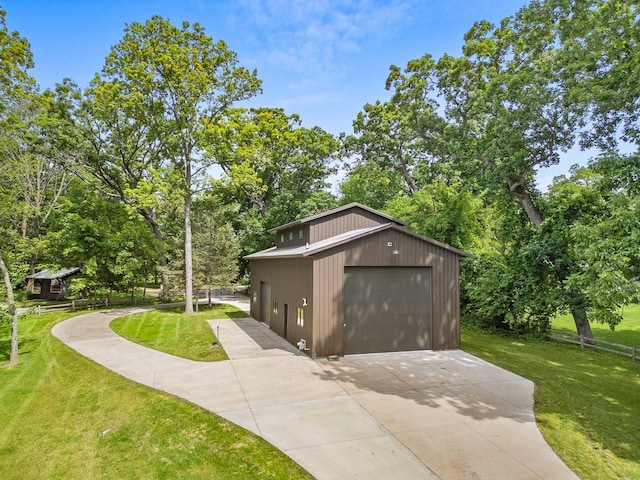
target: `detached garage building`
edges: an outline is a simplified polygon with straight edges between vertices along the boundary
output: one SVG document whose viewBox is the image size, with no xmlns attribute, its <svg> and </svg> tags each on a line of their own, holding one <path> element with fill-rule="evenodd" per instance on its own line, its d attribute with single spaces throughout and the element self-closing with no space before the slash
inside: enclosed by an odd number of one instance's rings
<svg viewBox="0 0 640 480">
<path fill-rule="evenodd" d="M 307 350 L 313 357 L 364 353 L 433 349 L 459 349 L 459 261 L 466 253 L 406 229 L 404 222 L 359 204 L 354 203 L 269 230 L 276 235 L 276 247 L 246 256 L 251 261 L 251 315 L 294 345 L 303 340 Z"/>
</svg>

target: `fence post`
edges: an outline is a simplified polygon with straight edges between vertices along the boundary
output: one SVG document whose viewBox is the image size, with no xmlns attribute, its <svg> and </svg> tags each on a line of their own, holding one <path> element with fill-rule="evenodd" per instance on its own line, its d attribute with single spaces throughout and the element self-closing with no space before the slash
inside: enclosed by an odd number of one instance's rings
<svg viewBox="0 0 640 480">
<path fill-rule="evenodd" d="M 72 311 L 75 312 L 76 308 L 75 304 L 75 300 L 72 300 Z"/>
<path fill-rule="evenodd" d="M 579 335 L 580 339 L 580 345 L 582 350 L 584 350 L 584 338 L 582 334 Z"/>
<path fill-rule="evenodd" d="M 41 306 L 39 305 L 37 305 L 37 313 L 40 317 L 41 313 Z"/>
<path fill-rule="evenodd" d="M 637 354 L 637 348 L 634 344 L 633 349 L 632 358 L 633 364 L 636 364 Z"/>
</svg>

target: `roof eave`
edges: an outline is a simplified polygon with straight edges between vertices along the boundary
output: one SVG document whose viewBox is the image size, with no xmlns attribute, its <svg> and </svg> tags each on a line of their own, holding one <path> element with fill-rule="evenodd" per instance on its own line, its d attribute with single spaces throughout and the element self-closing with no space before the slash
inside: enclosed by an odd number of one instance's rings
<svg viewBox="0 0 640 480">
<path fill-rule="evenodd" d="M 443 243 L 429 237 L 424 236 L 398 225 L 391 223 L 383 224 L 378 228 L 364 232 L 360 235 L 354 236 L 346 239 L 342 241 L 303 253 L 303 256 L 311 256 L 332 249 L 359 239 L 364 238 L 370 235 L 384 231 L 388 229 L 394 229 L 415 237 L 449 251 L 463 257 L 471 257 L 472 255 L 459 249 Z"/>
</svg>

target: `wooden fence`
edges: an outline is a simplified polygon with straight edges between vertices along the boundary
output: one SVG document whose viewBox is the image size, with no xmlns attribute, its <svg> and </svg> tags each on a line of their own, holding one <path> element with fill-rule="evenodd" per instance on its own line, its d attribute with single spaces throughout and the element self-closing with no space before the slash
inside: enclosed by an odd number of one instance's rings
<svg viewBox="0 0 640 480">
<path fill-rule="evenodd" d="M 636 364 L 638 354 L 636 346 L 632 346 L 604 341 L 599 339 L 585 339 L 584 336 L 564 331 L 553 330 L 549 330 L 548 334 L 548 338 L 552 340 L 576 344 L 580 345 L 582 349 L 588 348 L 592 348 L 626 356 L 631 357 L 633 364 Z"/>
<path fill-rule="evenodd" d="M 153 303 L 156 300 L 152 297 L 144 299 L 135 297 L 133 300 L 130 298 L 115 298 L 110 300 L 108 299 L 98 301 L 96 300 L 73 300 L 67 303 L 61 303 L 42 305 L 38 305 L 34 308 L 39 315 L 43 312 L 52 310 L 65 309 L 73 311 L 77 309 L 94 308 L 99 308 L 117 305 L 140 305 Z"/>
<path fill-rule="evenodd" d="M 77 309 L 94 308 L 100 308 L 119 305 L 148 305 L 158 302 L 159 298 L 155 296 L 149 296 L 144 298 L 138 297 L 117 298 L 100 300 L 73 300 L 69 302 L 43 305 L 39 305 L 34 308 L 39 315 L 43 312 L 51 310 L 66 309 L 73 311 Z M 194 300 L 202 301 L 204 299 L 211 303 L 213 297 L 243 294 L 247 294 L 248 290 L 248 286 L 229 286 L 206 290 L 194 290 Z M 176 291 L 169 294 L 177 297 L 182 292 Z M 198 303 L 196 302 L 196 310 Z"/>
</svg>

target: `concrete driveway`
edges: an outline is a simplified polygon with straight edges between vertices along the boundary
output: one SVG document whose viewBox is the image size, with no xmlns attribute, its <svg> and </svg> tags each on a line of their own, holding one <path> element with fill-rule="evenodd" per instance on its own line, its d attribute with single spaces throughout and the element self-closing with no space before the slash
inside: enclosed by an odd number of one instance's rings
<svg viewBox="0 0 640 480">
<path fill-rule="evenodd" d="M 367 478 L 404 479 L 573 479 L 577 478 L 548 447 L 538 431 L 533 414 L 533 386 L 531 382 L 461 351 L 433 352 L 428 351 L 350 356 L 335 362 L 323 359 L 315 361 L 302 354 L 263 325 L 251 319 L 210 321 L 230 359 L 224 362 L 208 363 L 186 360 L 149 349 L 125 340 L 108 327 L 113 318 L 142 309 L 126 309 L 74 317 L 55 326 L 52 334 L 83 355 L 128 378 L 186 399 L 258 434 L 280 449 L 319 479 Z M 246 300 L 223 299 L 246 310 Z"/>
</svg>

